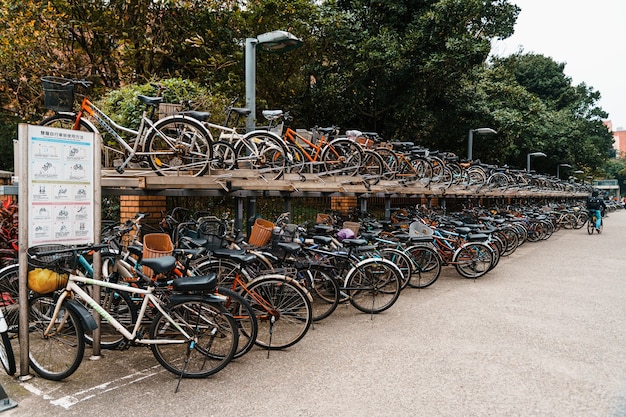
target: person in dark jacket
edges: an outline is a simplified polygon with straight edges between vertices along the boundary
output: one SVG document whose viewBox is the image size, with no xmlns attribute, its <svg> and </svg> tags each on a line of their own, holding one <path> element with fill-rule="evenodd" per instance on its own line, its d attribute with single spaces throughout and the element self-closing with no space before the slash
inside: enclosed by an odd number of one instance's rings
<svg viewBox="0 0 626 417">
<path fill-rule="evenodd" d="M 588 197 L 586 205 L 590 215 L 591 216 L 595 214 L 596 218 L 596 229 L 600 229 L 601 224 L 602 220 L 602 212 L 606 209 L 606 205 L 603 198 L 599 194 L 597 190 L 593 190 L 592 195 Z"/>
</svg>

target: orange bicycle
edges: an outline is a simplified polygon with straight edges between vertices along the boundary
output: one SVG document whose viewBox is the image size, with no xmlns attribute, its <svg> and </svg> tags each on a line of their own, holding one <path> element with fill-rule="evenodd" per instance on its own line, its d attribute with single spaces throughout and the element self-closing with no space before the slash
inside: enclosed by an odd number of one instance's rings
<svg viewBox="0 0 626 417">
<path fill-rule="evenodd" d="M 337 137 L 338 127 L 320 128 L 314 128 L 310 135 L 301 134 L 288 127 L 282 136 L 290 153 L 294 156 L 291 171 L 300 174 L 306 172 L 315 172 L 330 175 L 346 175 L 353 176 L 360 172 L 364 158 L 363 150 L 359 144 L 345 137 Z M 276 121 L 280 119 L 291 120 L 289 113 L 281 110 L 267 110 L 262 112 L 264 117 L 270 122 L 269 128 L 276 131 Z"/>
<path fill-rule="evenodd" d="M 75 80 L 49 76 L 42 79 L 46 109 L 55 111 L 54 115 L 43 120 L 40 125 L 60 128 L 98 132 L 96 125 L 100 126 L 108 135 L 103 144 L 105 166 L 115 166 L 116 171 L 121 174 L 133 163 L 135 167 L 151 169 L 159 175 L 184 175 L 201 176 L 209 170 L 213 155 L 210 134 L 200 122 L 190 117 L 182 115 L 172 115 L 153 121 L 154 112 L 162 101 L 162 97 L 136 96 L 146 107 L 141 117 L 138 130 L 123 126 L 115 122 L 93 103 L 88 97 L 84 97 L 77 111 L 73 112 L 74 100 L 74 93 L 76 86 L 89 87 L 91 82 L 83 80 Z M 108 154 L 113 154 L 113 161 L 109 162 Z"/>
</svg>

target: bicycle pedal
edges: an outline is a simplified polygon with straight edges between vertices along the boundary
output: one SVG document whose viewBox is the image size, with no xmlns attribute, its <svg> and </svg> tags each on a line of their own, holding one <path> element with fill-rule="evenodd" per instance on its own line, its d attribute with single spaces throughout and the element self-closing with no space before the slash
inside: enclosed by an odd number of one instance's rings
<svg viewBox="0 0 626 417">
<path fill-rule="evenodd" d="M 117 346 L 117 350 L 121 351 L 128 350 L 133 344 L 134 343 L 130 340 L 125 339 L 121 341 L 121 343 Z"/>
</svg>

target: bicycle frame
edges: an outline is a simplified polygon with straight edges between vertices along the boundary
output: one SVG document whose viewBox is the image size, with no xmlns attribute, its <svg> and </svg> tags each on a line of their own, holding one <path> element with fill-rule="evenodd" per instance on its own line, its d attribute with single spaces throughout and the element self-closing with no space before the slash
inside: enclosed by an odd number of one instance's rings
<svg viewBox="0 0 626 417">
<path fill-rule="evenodd" d="M 56 302 L 55 308 L 52 319 L 44 334 L 49 335 L 52 331 L 63 302 L 70 294 L 75 293 L 95 311 L 108 322 L 121 334 L 128 340 L 132 340 L 137 343 L 146 345 L 155 344 L 183 344 L 191 340 L 191 336 L 184 331 L 169 315 L 163 307 L 161 302 L 157 297 L 153 295 L 153 287 L 148 287 L 148 289 L 144 289 L 111 283 L 78 276 L 70 274 L 68 280 L 65 290 Z M 143 300 L 133 331 L 129 332 L 123 325 L 105 310 L 76 283 L 76 282 L 108 288 L 120 291 L 143 295 Z M 185 337 L 185 340 L 177 339 L 173 339 L 169 340 L 165 339 L 156 340 L 140 338 L 136 338 L 139 333 L 143 318 L 149 305 L 156 307 L 159 312 Z"/>
<path fill-rule="evenodd" d="M 300 135 L 292 129 L 288 127 L 285 132 L 283 138 L 286 139 L 299 149 L 307 159 L 311 162 L 318 162 L 324 145 L 328 143 L 325 135 L 322 135 L 319 140 L 316 144 L 310 141 L 301 135 Z M 305 143 L 311 149 L 316 150 L 312 156 L 298 141 L 298 139 Z M 332 148 L 331 148 L 335 155 L 339 154 Z"/>
</svg>

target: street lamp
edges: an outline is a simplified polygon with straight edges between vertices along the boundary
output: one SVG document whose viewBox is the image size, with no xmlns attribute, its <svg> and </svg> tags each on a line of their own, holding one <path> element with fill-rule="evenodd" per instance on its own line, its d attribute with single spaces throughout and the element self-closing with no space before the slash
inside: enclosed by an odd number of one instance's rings
<svg viewBox="0 0 626 417">
<path fill-rule="evenodd" d="M 544 153 L 542 152 L 533 152 L 527 154 L 527 173 L 530 173 L 531 169 L 531 156 L 539 156 L 544 157 L 548 156 Z"/>
<path fill-rule="evenodd" d="M 480 134 L 497 134 L 497 133 L 494 129 L 490 128 L 479 128 L 475 129 L 470 129 L 468 135 L 468 154 L 467 158 L 470 162 L 472 159 L 473 137 L 474 132 L 475 133 Z"/>
<path fill-rule="evenodd" d="M 560 179 L 560 175 L 559 168 L 562 167 L 571 168 L 571 165 L 563 163 L 557 165 L 557 179 L 561 180 Z"/>
<path fill-rule="evenodd" d="M 246 131 L 254 130 L 255 123 L 254 122 L 256 111 L 256 107 L 255 103 L 256 99 L 256 50 L 257 48 L 270 52 L 286 52 L 302 46 L 302 41 L 291 33 L 284 31 L 274 31 L 260 34 L 255 38 L 246 38 L 245 49 L 245 71 L 246 107 L 250 109 L 250 113 L 247 117 L 246 122 Z"/>
</svg>

